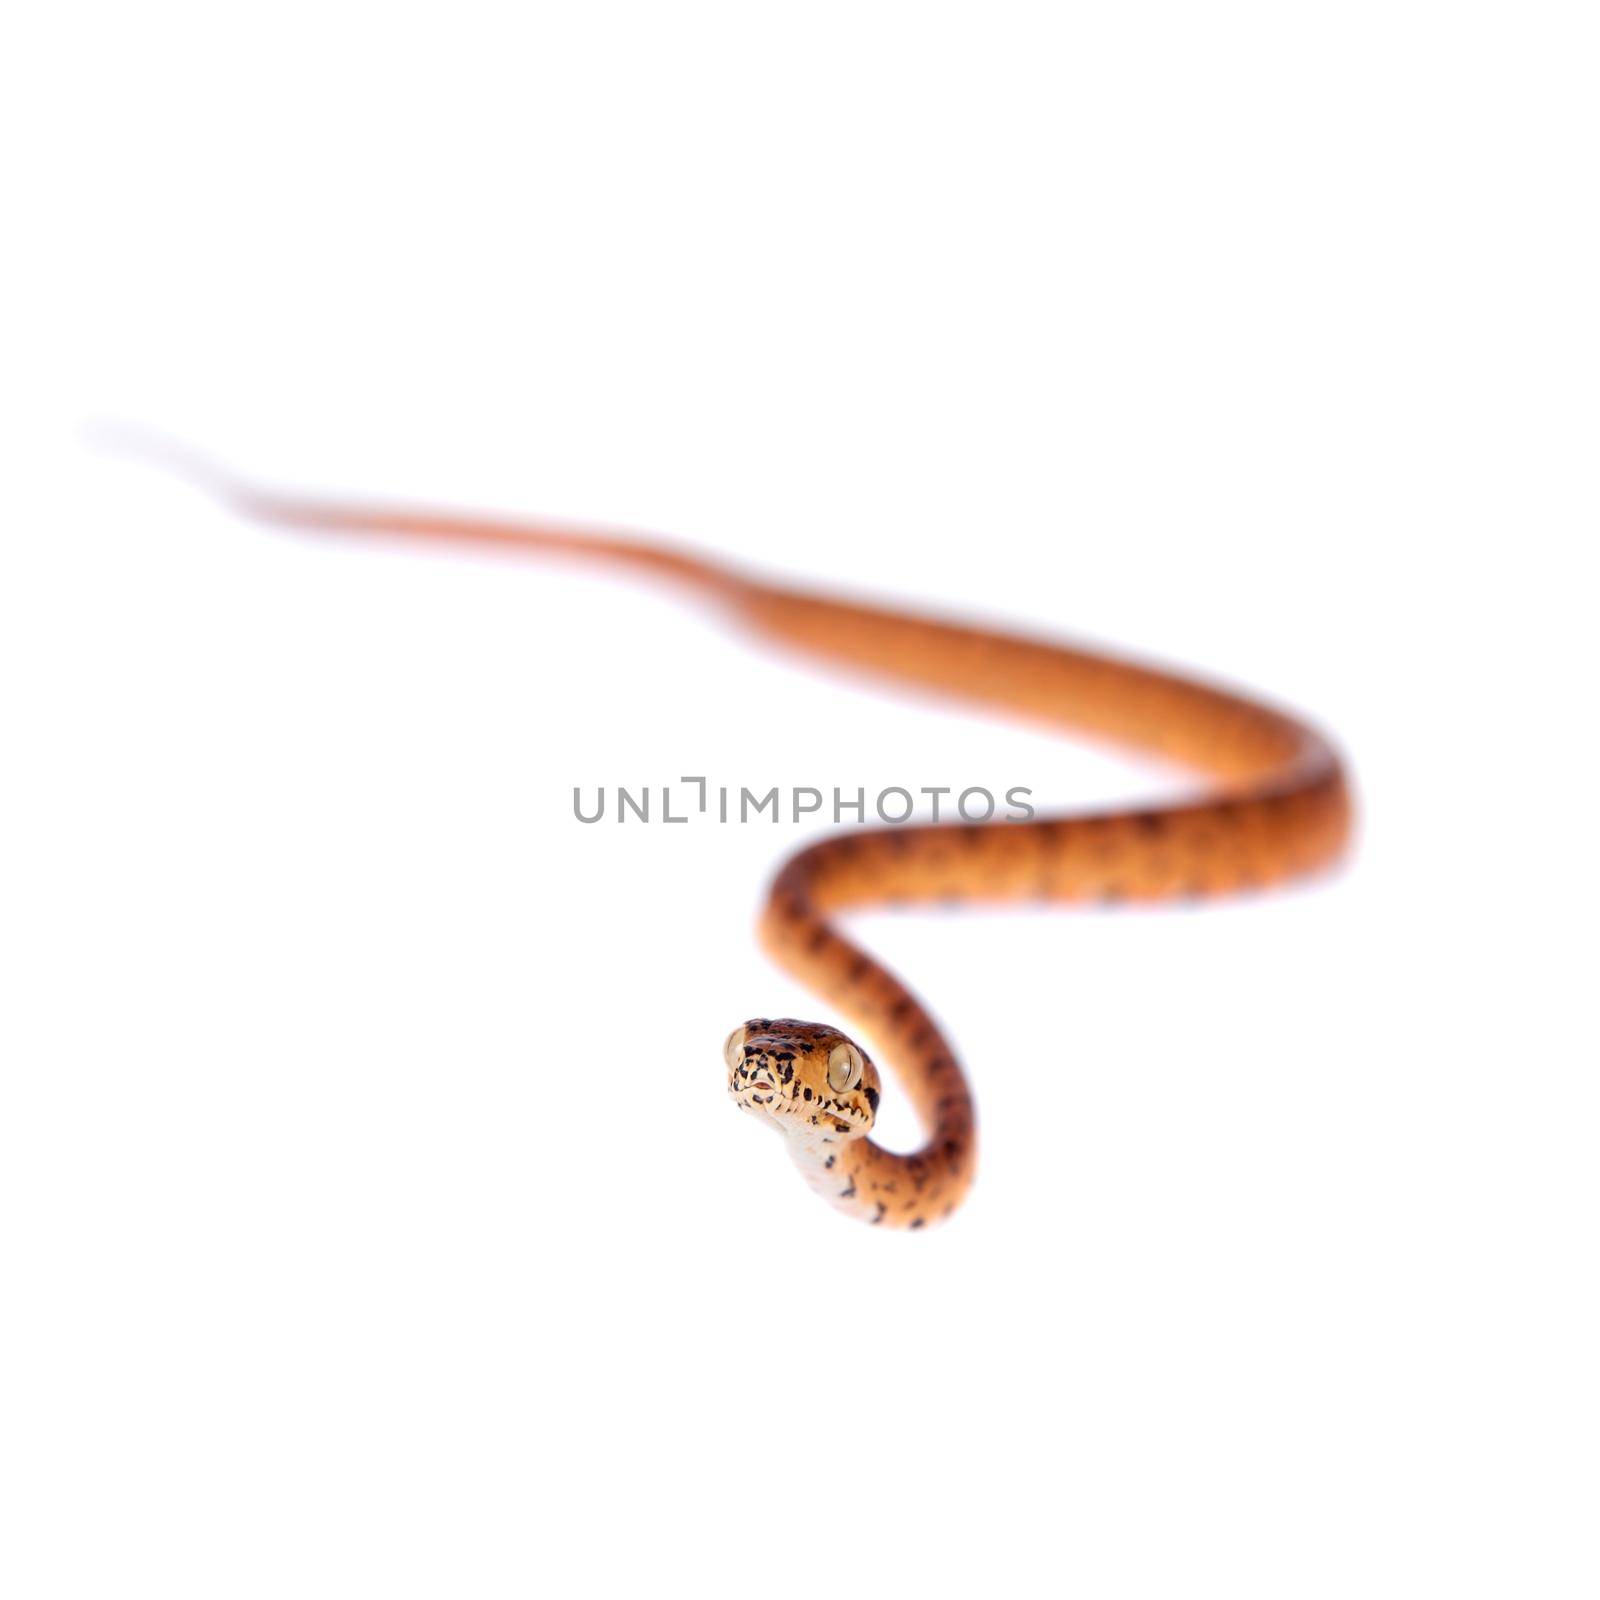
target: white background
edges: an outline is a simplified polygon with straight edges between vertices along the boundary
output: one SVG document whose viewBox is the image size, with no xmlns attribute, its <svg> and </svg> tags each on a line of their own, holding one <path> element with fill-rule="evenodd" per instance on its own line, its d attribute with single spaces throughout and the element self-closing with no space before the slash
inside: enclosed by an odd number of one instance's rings
<svg viewBox="0 0 1600 1600">
<path fill-rule="evenodd" d="M 3 1074 L 0 1109 L 0 1585 L 10 1597 L 692 1592 L 1583 1596 L 1599 1584 L 1593 798 L 1597 55 L 1588 6 L 1382 5 L 74 6 L 14 18 L 0 73 L 6 177 L 3 405 Z M 768 873 L 806 828 L 582 828 L 569 814 L 574 783 L 1028 784 L 1062 807 L 1164 792 L 1171 780 L 1022 731 L 867 694 L 764 657 L 663 596 L 564 570 L 295 540 L 238 524 L 182 485 L 79 444 L 94 415 L 159 425 L 276 482 L 600 519 L 669 533 L 781 572 L 1112 642 L 1242 681 L 1315 715 L 1350 752 L 1365 818 L 1355 863 L 1333 884 L 1205 912 L 863 917 L 857 929 L 925 994 L 961 1044 L 982 1105 L 985 1162 L 971 1205 L 927 1237 L 883 1236 L 831 1215 L 724 1100 L 717 1045 L 748 1014 L 816 1010 L 757 954 L 750 927 Z"/>
</svg>

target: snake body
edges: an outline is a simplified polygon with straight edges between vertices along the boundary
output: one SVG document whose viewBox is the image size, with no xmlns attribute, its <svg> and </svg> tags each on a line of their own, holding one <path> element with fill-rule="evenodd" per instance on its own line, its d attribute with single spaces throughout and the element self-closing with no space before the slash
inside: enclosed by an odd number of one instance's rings
<svg viewBox="0 0 1600 1600">
<path fill-rule="evenodd" d="M 1193 678 L 1093 651 L 778 586 L 667 544 L 550 524 L 317 501 L 261 491 L 189 462 L 183 468 L 240 512 L 276 524 L 324 533 L 370 533 L 481 546 L 609 564 L 683 589 L 723 609 L 757 636 L 825 660 L 1176 762 L 1208 780 L 1196 798 L 1172 805 L 1035 819 L 866 828 L 829 836 L 791 856 L 776 874 L 759 923 L 761 939 L 772 957 L 876 1041 L 915 1108 L 926 1138 L 913 1153 L 890 1152 L 870 1137 L 882 1089 L 874 1060 L 839 1028 L 791 1019 L 753 1018 L 730 1033 L 723 1049 L 729 1091 L 739 1106 L 780 1131 L 810 1185 L 835 1206 L 874 1225 L 918 1229 L 951 1215 L 972 1186 L 977 1152 L 974 1100 L 953 1048 L 917 997 L 892 971 L 841 933 L 836 918 L 855 907 L 961 902 L 1157 903 L 1206 898 L 1273 885 L 1325 868 L 1341 854 L 1350 833 L 1351 803 L 1343 765 L 1331 744 L 1299 718 Z"/>
</svg>

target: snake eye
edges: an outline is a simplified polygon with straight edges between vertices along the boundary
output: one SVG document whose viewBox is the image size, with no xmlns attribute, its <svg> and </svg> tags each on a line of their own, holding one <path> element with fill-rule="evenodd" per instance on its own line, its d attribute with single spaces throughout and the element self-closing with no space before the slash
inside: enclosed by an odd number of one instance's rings
<svg viewBox="0 0 1600 1600">
<path fill-rule="evenodd" d="M 840 1041 L 831 1051 L 828 1063 L 828 1080 L 831 1088 L 838 1092 L 844 1092 L 854 1088 L 860 1081 L 864 1068 L 863 1058 L 859 1050 L 848 1041 Z"/>
<path fill-rule="evenodd" d="M 742 1052 L 748 1028 L 742 1025 L 730 1033 L 724 1043 L 723 1052 L 726 1063 L 730 1069 L 737 1067 L 742 1059 Z"/>
</svg>

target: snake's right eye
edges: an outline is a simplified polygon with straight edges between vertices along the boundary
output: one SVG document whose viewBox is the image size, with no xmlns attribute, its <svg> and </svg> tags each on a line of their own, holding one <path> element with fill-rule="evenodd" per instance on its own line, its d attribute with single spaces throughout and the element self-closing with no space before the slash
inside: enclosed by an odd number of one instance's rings
<svg viewBox="0 0 1600 1600">
<path fill-rule="evenodd" d="M 741 1025 L 729 1034 L 724 1044 L 723 1051 L 725 1060 L 730 1069 L 737 1067 L 740 1063 L 748 1027 Z"/>
</svg>

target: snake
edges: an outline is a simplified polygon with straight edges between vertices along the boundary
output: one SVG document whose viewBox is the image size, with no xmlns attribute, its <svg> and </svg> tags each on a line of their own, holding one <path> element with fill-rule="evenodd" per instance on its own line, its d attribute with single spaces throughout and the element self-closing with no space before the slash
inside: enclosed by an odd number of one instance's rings
<svg viewBox="0 0 1600 1600">
<path fill-rule="evenodd" d="M 369 535 L 579 560 L 644 578 L 706 603 L 761 642 L 850 671 L 1128 750 L 1187 770 L 1196 788 L 1173 803 L 1074 813 L 862 827 L 829 834 L 789 855 L 777 869 L 758 919 L 758 937 L 771 958 L 875 1043 L 915 1113 L 923 1138 L 917 1149 L 893 1151 L 871 1137 L 884 1087 L 875 1059 L 841 1026 L 786 1017 L 751 1017 L 727 1033 L 721 1056 L 728 1091 L 739 1109 L 779 1133 L 807 1183 L 836 1209 L 874 1226 L 917 1231 L 950 1217 L 969 1194 L 977 1167 L 977 1122 L 972 1088 L 949 1038 L 908 984 L 840 928 L 841 915 L 868 908 L 1020 903 L 1096 906 L 1191 902 L 1269 888 L 1331 869 L 1347 850 L 1354 821 L 1350 779 L 1336 746 L 1305 719 L 1227 686 L 1111 652 L 782 584 L 674 543 L 567 523 L 307 497 L 256 486 L 196 458 L 164 451 L 166 465 L 197 481 L 235 512 L 261 522 L 324 535 Z"/>
</svg>

